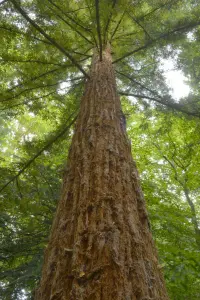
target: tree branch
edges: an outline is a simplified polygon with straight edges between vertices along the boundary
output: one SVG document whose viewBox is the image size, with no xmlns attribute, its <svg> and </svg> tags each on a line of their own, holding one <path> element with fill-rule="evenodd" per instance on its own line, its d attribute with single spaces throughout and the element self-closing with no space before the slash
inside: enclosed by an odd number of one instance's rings
<svg viewBox="0 0 200 300">
<path fill-rule="evenodd" d="M 55 15 L 59 18 L 73 30 L 84 39 L 88 42 L 88 43 L 93 44 L 88 38 L 83 35 L 80 31 L 75 28 L 66 20 L 60 15 L 55 12 L 52 8 L 48 8 L 53 12 L 54 12 Z M 47 0 L 50 2 L 52 1 Z"/>
<path fill-rule="evenodd" d="M 143 29 L 141 30 L 143 30 L 150 40 L 151 40 L 151 37 L 143 25 L 133 16 L 128 12 L 129 17 L 140 27 Z"/>
<path fill-rule="evenodd" d="M 6 27 L 4 26 L 0 26 L 0 30 L 1 29 L 8 31 L 11 31 L 9 32 L 17 34 L 22 35 L 30 39 L 31 38 L 36 39 L 34 40 L 39 41 L 45 44 L 51 45 L 52 47 L 52 44 L 48 41 L 40 39 L 33 35 L 28 34 L 24 32 L 21 32 L 15 29 L 13 31 L 13 28 Z"/>
<path fill-rule="evenodd" d="M 95 43 L 97 50 L 98 48 L 98 42 L 97 41 L 94 33 L 92 29 L 91 31 L 91 35 L 94 41 L 94 45 Z M 91 6 L 89 5 L 87 0 L 84 1 L 87 3 L 87 8 L 88 8 L 91 19 L 92 21 L 93 17 L 91 10 Z"/>
<path fill-rule="evenodd" d="M 11 106 L 5 107 L 2 109 L 0 109 L 0 111 L 4 111 L 12 108 L 15 107 L 22 105 L 26 105 L 29 104 L 30 101 L 36 100 L 40 100 L 48 97 L 49 96 L 57 93 L 57 90 L 55 90 L 42 96 L 34 97 L 28 99 L 28 100 L 15 104 Z M 77 83 L 76 83 L 71 86 L 70 87 L 70 88 L 65 95 L 65 96 L 70 94 L 70 93 L 74 91 L 74 90 L 77 86 L 81 85 L 82 82 L 81 81 Z M 63 104 L 65 103 L 59 100 L 55 97 L 54 97 L 53 101 L 57 100 L 58 101 L 62 103 Z M 66 89 L 64 88 L 60 89 L 58 90 L 61 90 Z M 60 83 L 59 81 L 58 85 Z M 83 76 L 82 78 L 84 78 Z"/>
<path fill-rule="evenodd" d="M 116 70 L 116 74 L 117 73 L 133 82 L 134 83 L 138 85 L 149 92 L 153 94 L 162 99 L 162 98 L 157 92 L 150 89 L 139 82 L 137 81 L 129 75 L 123 73 Z"/>
<path fill-rule="evenodd" d="M 200 114 L 193 112 L 188 111 L 181 107 L 182 106 L 176 103 L 173 103 L 165 102 L 165 100 L 162 101 L 159 99 L 152 97 L 141 94 L 128 93 L 121 91 L 117 92 L 121 95 L 128 96 L 130 96 L 138 98 L 143 98 L 149 100 L 154 101 L 165 106 L 169 107 L 174 110 L 174 109 L 186 114 L 189 115 L 200 118 Z"/>
<path fill-rule="evenodd" d="M 5 102 L 9 101 L 18 97 L 22 94 L 28 92 L 29 92 L 36 89 L 50 87 L 55 86 L 59 84 L 68 81 L 66 82 L 70 81 L 71 82 L 75 80 L 79 80 L 85 78 L 82 76 L 80 77 L 78 77 L 67 80 L 60 81 L 50 84 L 35 86 L 31 88 L 26 88 L 28 89 L 23 90 L 16 95 L 13 96 L 9 98 L 2 100 L 1 103 L 4 102 Z"/>
<path fill-rule="evenodd" d="M 144 20 L 144 19 L 152 14 L 158 10 L 163 8 L 164 7 L 170 4 L 174 4 L 180 1 L 181 0 L 175 0 L 177 1 L 174 0 L 164 3 L 160 6 L 155 8 L 151 11 L 148 13 L 144 15 L 139 17 L 138 20 L 139 21 Z"/>
<path fill-rule="evenodd" d="M 116 36 L 117 37 L 112 39 L 114 40 L 121 39 L 122 37 L 122 39 L 132 35 L 138 34 L 138 32 L 137 31 L 126 33 Z M 129 40 L 130 42 L 130 39 Z"/>
<path fill-rule="evenodd" d="M 113 38 L 117 31 L 123 19 L 126 12 L 126 9 L 125 9 L 122 15 L 115 28 L 112 34 L 110 40 L 110 44 L 111 42 L 113 39 Z"/>
<path fill-rule="evenodd" d="M 70 53 L 69 53 L 59 44 L 44 31 L 39 25 L 34 22 L 20 6 L 16 0 L 10 0 L 13 4 L 14 6 L 17 10 L 32 26 L 39 32 L 49 41 L 50 41 L 52 45 L 53 45 L 69 59 L 81 72 L 82 73 L 83 73 L 85 77 L 89 78 L 89 76 L 84 70 L 71 55 Z"/>
<path fill-rule="evenodd" d="M 104 34 L 104 44 L 108 43 L 107 42 L 107 37 L 106 37 L 109 26 L 112 18 L 113 10 L 117 2 L 117 0 L 113 0 L 112 9 L 109 16 L 105 27 Z"/>
<path fill-rule="evenodd" d="M 91 30 L 87 28 L 86 28 L 81 24 L 76 21 L 75 20 L 75 19 L 71 17 L 58 6 L 57 4 L 53 3 L 53 1 L 49 0 L 48 1 L 55 7 L 69 19 L 78 26 L 85 30 L 86 31 L 91 32 Z M 78 10 L 75 10 L 77 11 L 80 10 L 79 8 Z M 74 11 L 72 11 L 70 12 L 76 12 Z"/>
<path fill-rule="evenodd" d="M 116 63 L 130 56 L 135 53 L 140 52 L 138 51 L 144 50 L 150 46 L 154 45 L 157 41 L 164 39 L 169 37 L 175 33 L 191 29 L 199 25 L 200 25 L 200 21 L 193 23 L 181 26 L 182 27 L 175 28 L 171 31 L 166 33 L 161 34 L 159 37 L 153 40 L 148 41 L 147 43 L 142 46 L 139 47 L 125 54 L 119 58 L 112 62 L 115 63 Z"/>
<path fill-rule="evenodd" d="M 43 77 L 53 73 L 57 71 L 58 71 L 63 68 L 71 67 L 74 65 L 70 64 L 66 64 L 64 65 L 60 65 L 60 67 L 58 68 L 53 69 L 39 75 L 31 78 L 27 81 L 25 81 L 16 85 L 5 91 L 6 93 L 9 92 L 13 91 L 15 89 L 24 85 L 32 82 L 40 78 L 44 78 Z M 80 60 L 83 61 L 87 60 L 87 58 L 86 58 L 84 59 Z M 32 62 L 30 61 L 25 61 L 28 62 Z M 32 61 L 35 62 L 39 62 L 37 61 Z M 6 102 L 6 99 L 5 100 Z M 4 103 L 4 100 L 3 101 Z"/>
<path fill-rule="evenodd" d="M 54 65 L 62 67 L 64 67 L 64 65 L 63 64 L 55 63 L 48 62 L 37 60 L 30 60 L 32 59 L 27 60 L 11 59 L 1 59 L 0 62 L 7 63 L 12 63 L 10 62 L 17 63 L 35 63 L 47 65 Z"/>
<path fill-rule="evenodd" d="M 155 41 L 156 40 L 152 41 L 153 40 L 149 41 L 145 44 L 146 45 L 141 46 L 138 48 L 136 48 L 136 49 L 125 54 L 119 58 L 112 62 L 115 63 L 116 63 L 132 55 L 133 54 L 145 49 L 152 45 Z"/>
<path fill-rule="evenodd" d="M 4 185 L 0 190 L 1 193 L 8 185 L 19 177 L 34 161 L 46 150 L 61 137 L 64 135 L 75 122 L 77 118 L 77 115 L 62 131 L 48 142 L 42 149 L 38 151 L 38 153 L 33 156 L 24 166 L 19 172 Z M 72 113 L 68 119 L 68 122 L 71 118 L 75 113 L 76 112 Z"/>
<path fill-rule="evenodd" d="M 9 92 L 13 91 L 15 89 L 24 85 L 28 83 L 30 83 L 40 78 L 44 78 L 43 77 L 53 73 L 61 69 L 62 68 L 55 68 L 57 69 L 53 69 L 39 75 L 31 78 L 29 79 L 31 80 L 25 81 L 14 86 L 5 91 L 6 93 Z"/>
</svg>

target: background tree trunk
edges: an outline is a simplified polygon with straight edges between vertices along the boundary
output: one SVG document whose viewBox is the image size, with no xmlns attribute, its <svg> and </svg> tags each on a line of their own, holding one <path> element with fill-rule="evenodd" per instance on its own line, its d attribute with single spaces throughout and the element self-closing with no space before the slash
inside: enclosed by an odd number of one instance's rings
<svg viewBox="0 0 200 300">
<path fill-rule="evenodd" d="M 94 54 L 90 74 L 90 78 L 87 82 L 84 94 L 81 103 L 81 107 L 75 130 L 63 184 L 63 194 L 58 206 L 48 246 L 45 252 L 45 256 L 41 282 L 36 296 L 37 300 L 75 299 L 80 300 L 105 300 L 116 299 L 120 300 L 149 299 L 160 300 L 168 299 L 162 275 L 159 269 L 157 255 L 149 228 L 149 224 L 143 196 L 139 184 L 137 170 L 131 155 L 130 143 L 126 135 L 125 118 L 122 112 L 119 98 L 116 91 L 115 77 L 109 49 L 106 49 L 103 54 L 103 61 L 100 62 L 98 56 Z"/>
</svg>

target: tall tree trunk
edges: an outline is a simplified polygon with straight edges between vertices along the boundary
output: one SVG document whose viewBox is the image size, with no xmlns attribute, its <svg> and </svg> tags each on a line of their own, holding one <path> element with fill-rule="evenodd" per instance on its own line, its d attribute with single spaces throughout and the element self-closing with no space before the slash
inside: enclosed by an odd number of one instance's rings
<svg viewBox="0 0 200 300">
<path fill-rule="evenodd" d="M 116 90 L 115 76 L 108 47 L 103 54 L 103 61 L 99 61 L 98 56 L 94 55 L 90 72 L 90 78 L 87 82 L 68 159 L 68 165 L 63 184 L 63 194 L 58 206 L 48 246 L 46 250 L 41 281 L 36 297 L 37 300 L 69 300 L 125 300 L 146 299 L 160 300 L 168 299 L 162 275 L 159 269 L 157 255 L 149 228 L 149 224 L 144 202 L 138 179 L 137 169 L 131 155 L 131 147 L 126 135 L 125 120 Z"/>
</svg>

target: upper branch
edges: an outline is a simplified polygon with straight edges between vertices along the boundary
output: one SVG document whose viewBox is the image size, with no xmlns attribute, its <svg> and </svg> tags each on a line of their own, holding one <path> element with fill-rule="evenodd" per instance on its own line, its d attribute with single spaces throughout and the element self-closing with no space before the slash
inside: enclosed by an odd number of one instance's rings
<svg viewBox="0 0 200 300">
<path fill-rule="evenodd" d="M 145 34 L 147 35 L 150 40 L 151 40 L 151 37 L 143 25 L 133 16 L 129 13 L 128 12 L 129 17 L 140 27 L 141 27 Z"/>
<path fill-rule="evenodd" d="M 52 45 L 53 45 L 69 59 L 88 79 L 89 77 L 89 76 L 84 70 L 70 54 L 59 44 L 44 31 L 39 25 L 34 22 L 20 6 L 16 0 L 10 0 L 13 4 L 14 6 L 17 10 L 32 26 L 39 32 L 49 41 L 50 41 Z"/>
<path fill-rule="evenodd" d="M 104 32 L 104 44 L 106 44 L 107 40 L 107 34 L 112 17 L 113 11 L 113 10 L 117 2 L 117 0 L 113 0 L 112 9 L 112 11 L 111 11 L 106 24 Z"/>
<path fill-rule="evenodd" d="M 50 7 L 51 11 L 53 11 L 58 18 L 59 18 L 73 30 L 80 36 L 88 42 L 88 43 L 93 44 L 89 39 L 78 30 L 72 26 L 69 22 L 60 15 L 55 12 L 52 8 L 51 9 Z M 50 2 L 51 4 L 51 1 Z"/>
<path fill-rule="evenodd" d="M 139 85 L 141 88 L 146 90 L 152 94 L 153 94 L 162 99 L 162 95 L 161 97 L 156 91 L 152 90 L 141 83 L 137 81 L 132 77 L 129 75 L 128 75 L 116 70 L 116 74 L 117 73 L 124 77 L 128 79 L 137 85 Z"/>
<path fill-rule="evenodd" d="M 115 63 L 116 63 L 132 55 L 133 54 L 145 49 L 149 47 L 148 46 L 152 45 L 153 43 L 152 39 L 151 41 L 148 41 L 145 45 L 141 46 L 138 48 L 134 49 L 134 50 L 127 53 L 122 56 L 114 61 L 112 62 Z"/>
<path fill-rule="evenodd" d="M 52 46 L 52 45 L 49 41 L 43 40 L 35 36 L 25 33 L 15 29 L 4 26 L 0 26 L 0 29 L 11 32 L 12 33 L 22 35 L 26 37 L 27 38 L 32 39 L 30 38 L 37 40 L 35 41 L 39 41 L 45 44 Z"/>
<path fill-rule="evenodd" d="M 196 26 L 200 25 L 200 21 L 195 22 L 191 23 L 172 29 L 174 30 L 172 30 L 170 31 L 162 34 L 157 38 L 153 40 L 148 41 L 147 43 L 142 46 L 139 47 L 125 54 L 119 58 L 112 62 L 115 63 L 116 63 L 132 55 L 133 54 L 145 49 L 154 44 L 158 41 L 164 39 L 168 38 L 175 33 L 179 32 L 183 32 L 196 27 Z"/>
<path fill-rule="evenodd" d="M 89 32 L 92 31 L 88 28 L 87 28 L 84 26 L 79 22 L 70 16 L 69 17 L 69 13 L 74 12 L 76 11 L 72 11 L 67 13 L 56 4 L 52 2 L 54 1 L 48 0 L 51 4 L 55 7 L 63 14 L 71 21 L 84 30 Z M 80 10 L 79 8 L 78 10 Z"/>
<path fill-rule="evenodd" d="M 144 15 L 141 16 L 136 20 L 141 21 L 145 19 L 145 18 L 151 16 L 152 14 L 166 6 L 173 5 L 174 5 L 181 0 L 178 0 L 174 1 L 176 0 L 171 0 L 171 1 L 163 3 L 159 6 L 155 8 L 149 12 Z"/>
<path fill-rule="evenodd" d="M 119 27 L 123 19 L 126 12 L 126 11 L 125 9 L 122 15 L 115 28 L 111 36 L 110 41 L 111 42 Z"/>
</svg>

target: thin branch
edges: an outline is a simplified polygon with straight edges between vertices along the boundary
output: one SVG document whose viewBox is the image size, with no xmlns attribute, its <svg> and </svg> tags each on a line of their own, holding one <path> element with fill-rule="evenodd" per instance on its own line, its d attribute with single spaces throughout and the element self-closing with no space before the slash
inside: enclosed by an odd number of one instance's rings
<svg viewBox="0 0 200 300">
<path fill-rule="evenodd" d="M 200 118 L 200 114 L 193 112 L 188 111 L 183 108 L 179 104 L 175 103 L 164 102 L 165 100 L 162 101 L 159 99 L 152 97 L 141 94 L 137 94 L 126 92 L 120 91 L 118 92 L 120 95 L 136 97 L 137 98 L 143 98 L 149 100 L 154 101 L 158 103 L 171 108 L 172 109 L 174 109 L 186 114 L 189 115 Z"/>
<path fill-rule="evenodd" d="M 1 103 L 9 101 L 13 99 L 15 99 L 21 95 L 27 92 L 34 91 L 32 90 L 39 89 L 49 87 L 55 86 L 63 82 L 64 81 L 53 83 L 52 84 L 42 85 L 41 85 L 30 88 L 28 88 L 22 91 L 17 94 L 12 96 L 12 97 L 7 98 L 1 101 Z"/>
<path fill-rule="evenodd" d="M 79 52 L 80 51 L 73 51 L 73 53 L 83 56 L 88 57 L 86 58 L 90 58 L 93 56 L 88 54 L 87 54 Z M 90 47 L 90 49 L 86 51 L 86 53 L 93 48 L 93 45 L 91 49 Z"/>
<path fill-rule="evenodd" d="M 62 68 L 70 67 L 74 65 L 71 64 L 64 64 L 66 65 L 61 65 L 61 67 L 59 68 L 53 69 L 51 70 L 34 77 L 33 77 L 27 81 L 25 81 L 16 85 L 9 89 L 4 92 L 6 93 L 10 92 L 14 89 L 22 86 L 26 84 L 28 84 L 42 77 L 42 78 L 47 75 L 51 74 L 61 69 Z M 8 98 L 7 98 L 1 101 L 0 102 L 4 102 L 9 100 L 15 98 L 16 96 Z M 84 77 L 78 77 L 73 79 L 71 79 L 67 81 L 71 81 L 83 78 Z M 25 91 L 23 91 L 18 94 L 17 95 L 17 96 L 24 92 Z M 87 58 L 86 59 L 82 59 L 81 61 L 85 61 Z M 31 88 L 34 89 L 35 89 L 35 87 Z M 24 90 L 27 91 L 27 90 L 28 89 Z M 59 81 L 58 83 L 60 83 Z M 53 85 L 55 85 L 54 83 Z M 48 84 L 47 86 L 49 86 Z M 37 86 L 36 88 L 38 88 Z"/>
<path fill-rule="evenodd" d="M 46 177 L 44 170 L 41 171 L 41 169 L 39 166 L 38 170 L 42 178 L 43 180 L 44 178 L 44 180 L 48 186 L 48 188 L 51 193 L 53 200 L 56 200 L 56 194 L 55 196 L 54 191 L 50 183 L 49 182 L 49 181 Z"/>
<path fill-rule="evenodd" d="M 64 81 L 59 81 L 55 83 L 43 85 L 36 86 L 31 88 L 28 88 L 20 92 L 16 95 L 13 96 L 9 98 L 7 98 L 1 101 L 1 103 L 4 102 L 6 102 L 16 98 L 23 94 L 27 92 L 34 91 L 32 90 L 39 89 L 49 87 L 55 86 L 61 83 L 66 82 L 66 80 L 62 80 Z M 83 79 L 85 77 L 81 76 L 79 77 L 73 78 L 69 80 L 67 80 L 67 82 L 69 81 L 71 82 L 77 80 Z"/>
<path fill-rule="evenodd" d="M 127 13 L 132 20 L 140 27 L 142 28 L 142 29 L 151 41 L 151 37 L 143 25 L 133 16 L 128 12 L 129 13 Z"/>
<path fill-rule="evenodd" d="M 134 31 L 132 32 L 126 33 L 119 35 L 112 39 L 114 40 L 121 39 L 121 38 L 125 38 L 132 35 L 138 34 L 138 31 Z M 130 39 L 129 40 L 130 42 Z"/>
<path fill-rule="evenodd" d="M 19 172 L 4 185 L 0 190 L 1 193 L 9 184 L 17 179 L 32 163 L 46 150 L 61 137 L 66 133 L 75 122 L 77 118 L 77 115 L 62 131 L 48 142 L 42 149 L 38 151 L 38 153 L 33 156 L 24 166 Z M 68 121 L 70 120 L 75 113 L 76 112 L 72 113 L 68 119 Z"/>
<path fill-rule="evenodd" d="M 95 0 L 96 16 L 97 28 L 97 32 L 99 40 L 99 49 L 100 57 L 100 61 L 102 61 L 102 56 L 103 48 L 102 44 L 101 31 L 100 21 L 99 8 L 99 0 Z"/>
<path fill-rule="evenodd" d="M 117 0 L 113 0 L 112 9 L 109 16 L 105 27 L 104 34 L 104 42 L 105 46 L 107 42 L 107 36 L 106 38 L 109 27 L 112 17 L 113 11 L 117 2 Z"/>
<path fill-rule="evenodd" d="M 136 49 L 125 54 L 119 58 L 112 62 L 115 63 L 116 63 L 132 55 L 133 54 L 138 52 L 147 48 L 153 44 L 153 43 L 152 39 L 151 41 L 148 41 L 145 45 L 141 46 L 138 48 L 136 48 Z M 155 43 L 155 40 L 154 41 Z"/>
<path fill-rule="evenodd" d="M 43 78 L 43 77 L 53 73 L 61 69 L 62 68 L 55 68 L 57 69 L 53 69 L 39 75 L 31 78 L 27 81 L 25 81 L 14 86 L 5 91 L 7 93 L 13 91 L 15 89 L 24 85 L 32 82 L 38 79 Z"/>
<path fill-rule="evenodd" d="M 13 109 L 11 108 L 16 107 L 22 105 L 27 105 L 30 101 L 34 100 L 41 99 L 45 98 L 51 95 L 56 93 L 58 91 L 56 90 L 54 91 L 49 93 L 44 95 L 44 96 L 37 97 L 31 98 L 26 101 L 21 102 L 8 107 L 4 107 L 3 109 L 0 109 L 0 111 L 4 111 L 9 109 Z"/>
<path fill-rule="evenodd" d="M 166 6 L 167 5 L 171 4 L 175 4 L 181 0 L 177 0 L 175 1 L 173 0 L 165 3 L 164 3 L 160 6 L 155 8 L 151 11 L 144 15 L 139 17 L 138 20 L 139 21 L 144 20 L 144 19 L 152 14 L 158 10 L 159 10 Z"/>
<path fill-rule="evenodd" d="M 78 23 L 75 19 L 69 16 L 68 13 L 64 12 L 63 9 L 61 9 L 58 5 L 54 3 L 50 0 L 47 0 L 55 7 L 69 19 L 78 26 L 85 30 L 86 31 L 91 32 L 91 30 L 87 28 L 85 28 L 82 24 Z M 78 8 L 77 12 L 79 10 Z M 74 12 L 73 10 L 72 12 Z"/>
<path fill-rule="evenodd" d="M 1 59 L 0 62 L 5 63 L 9 62 L 8 63 L 14 62 L 12 63 L 35 63 L 47 65 L 54 65 L 62 67 L 64 66 L 63 64 L 55 63 L 48 62 L 37 60 L 21 60 L 15 59 L 17 60 L 13 59 Z"/>
<path fill-rule="evenodd" d="M 21 32 L 17 30 L 12 30 L 14 29 L 10 28 L 4 26 L 0 26 L 0 30 L 1 29 L 8 31 L 11 31 L 9 32 L 17 34 L 22 35 L 30 39 L 31 38 L 32 38 L 45 44 L 51 45 L 52 47 L 52 43 L 48 42 L 50 41 L 43 40 L 39 38 L 37 38 L 37 37 L 24 32 Z"/>
<path fill-rule="evenodd" d="M 199 25 L 200 25 L 200 21 L 193 23 L 181 26 L 182 27 L 175 28 L 171 31 L 166 33 L 161 34 L 159 37 L 153 40 L 148 41 L 147 43 L 142 46 L 131 51 L 125 54 L 121 57 L 112 62 L 115 63 L 116 63 L 132 55 L 133 54 L 145 49 L 153 45 L 158 41 L 169 37 L 175 33 L 180 32 L 185 32 L 183 31 L 191 29 L 193 28 Z"/>
<path fill-rule="evenodd" d="M 94 33 L 92 29 L 91 34 L 93 39 L 97 49 L 98 49 L 98 42 L 97 41 Z M 87 0 L 85 0 L 87 4 L 87 8 L 88 8 L 91 20 L 93 19 L 90 5 L 88 4 Z"/>
<path fill-rule="evenodd" d="M 89 43 L 92 44 L 93 44 L 88 38 L 83 35 L 80 31 L 75 28 L 66 20 L 60 15 L 55 12 L 52 8 L 48 8 L 53 12 L 54 12 L 55 15 L 59 18 L 73 30 L 78 34 Z"/>
<path fill-rule="evenodd" d="M 186 171 L 187 168 L 188 167 L 191 163 L 192 162 L 189 163 L 187 167 L 183 164 L 181 160 L 179 159 L 177 155 L 173 155 L 172 158 L 173 161 L 177 166 L 185 171 Z M 174 148 L 176 153 L 176 147 L 174 142 L 173 145 Z"/>
<path fill-rule="evenodd" d="M 126 9 L 125 9 L 122 15 L 115 28 L 110 38 L 110 44 L 111 42 L 113 39 L 113 38 L 117 31 L 123 19 L 126 12 Z"/>
<path fill-rule="evenodd" d="M 89 78 L 89 76 L 84 70 L 71 55 L 70 53 L 69 53 L 59 44 L 44 31 L 39 25 L 34 22 L 20 6 L 16 0 L 10 0 L 13 4 L 14 6 L 17 10 L 32 26 L 39 32 L 49 41 L 50 41 L 52 45 L 53 45 L 59 50 L 83 73 L 86 78 Z"/>
<path fill-rule="evenodd" d="M 162 99 L 163 97 L 160 96 L 157 92 L 150 89 L 141 83 L 137 81 L 132 77 L 129 75 L 123 73 L 116 70 L 116 74 L 117 73 L 124 77 L 128 79 L 132 82 L 138 85 L 142 88 L 153 94 Z"/>
<path fill-rule="evenodd" d="M 82 7 L 81 9 L 81 7 L 77 9 L 66 12 L 62 12 L 67 15 L 67 14 L 74 13 L 81 10 L 87 9 L 89 7 L 85 6 L 87 7 Z M 94 5 L 90 6 L 93 7 L 94 7 Z"/>
<path fill-rule="evenodd" d="M 195 240 L 196 238 L 196 242 L 199 248 L 200 248 L 200 230 L 198 224 L 198 218 L 197 218 L 195 205 L 192 200 L 190 196 L 190 192 L 186 185 L 184 186 L 183 186 L 185 197 L 190 207 L 191 212 L 192 216 L 191 215 L 193 226 L 194 226 L 194 230 L 196 235 Z"/>
<path fill-rule="evenodd" d="M 16 184 L 21 201 L 23 199 L 23 195 L 22 195 L 19 183 L 18 178 L 16 178 Z"/>
<path fill-rule="evenodd" d="M 55 94 L 59 91 L 55 90 L 42 96 L 34 97 L 30 98 L 27 100 L 13 105 L 8 107 L 4 107 L 3 109 L 0 109 L 0 111 L 3 111 L 11 109 L 14 107 L 16 107 L 22 105 L 28 105 L 30 101 L 36 100 L 40 100 L 46 98 L 51 95 Z M 79 82 L 72 85 L 71 86 L 68 91 L 64 94 L 65 96 L 68 95 L 75 90 L 75 88 L 81 85 L 82 83 L 82 81 L 79 81 Z M 55 96 L 53 99 L 54 102 L 56 100 L 60 102 L 58 103 L 64 104 L 64 102 L 60 100 L 58 100 Z M 66 89 L 64 88 L 66 87 L 59 89 L 60 90 Z M 82 78 L 84 78 L 83 76 Z M 65 80 L 64 82 L 66 82 Z"/>
<path fill-rule="evenodd" d="M 35 39 L 51 46 L 53 46 L 52 43 L 51 43 L 48 41 L 40 39 L 32 35 L 22 32 L 15 30 L 14 30 L 11 28 L 6 27 L 2 26 L 0 26 L 0 30 L 1 29 L 12 32 L 18 34 L 23 35 L 29 38 L 31 37 Z M 92 57 L 91 56 L 84 54 L 86 53 L 94 47 L 92 46 L 93 47 L 91 47 L 85 51 L 85 53 L 79 53 L 73 50 L 71 50 L 71 53 L 73 53 L 81 55 L 88 57 Z M 55 62 L 55 65 L 62 66 L 61 64 L 56 64 Z M 37 60 L 33 60 L 33 62 L 37 62 Z M 29 62 L 29 60 L 25 61 L 23 62 Z M 40 61 L 42 62 L 40 63 L 45 63 L 45 62 Z M 46 62 L 47 65 L 49 63 L 47 62 Z M 20 61 L 18 62 L 22 62 L 24 61 Z M 38 63 L 40 62 L 39 60 Z M 91 44 L 93 45 L 93 43 Z M 2 59 L 1 61 L 3 61 Z M 80 60 L 79 62 L 81 62 Z M 50 62 L 49 64 L 51 64 Z M 31 60 L 30 61 L 31 63 Z"/>
<path fill-rule="evenodd" d="M 32 59 L 25 60 L 13 59 L 0 59 L 0 62 L 7 63 L 5 62 L 28 63 L 36 63 L 46 65 L 51 65 L 58 66 L 62 68 L 63 67 L 73 67 L 73 64 L 65 64 L 49 62 L 40 60 Z M 82 62 L 93 56 L 85 53 L 87 53 L 89 51 L 94 47 L 92 46 L 83 53 L 82 53 L 78 51 L 74 50 L 70 51 L 75 54 L 81 55 L 86 57 L 81 59 L 77 62 Z"/>
</svg>

